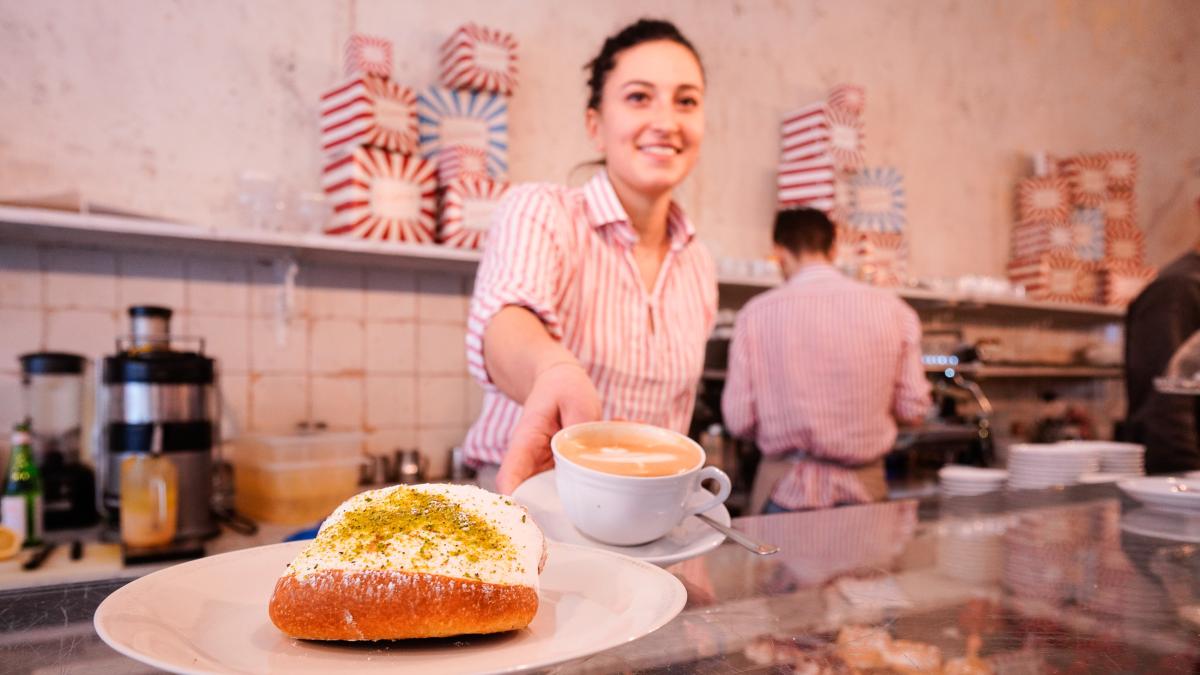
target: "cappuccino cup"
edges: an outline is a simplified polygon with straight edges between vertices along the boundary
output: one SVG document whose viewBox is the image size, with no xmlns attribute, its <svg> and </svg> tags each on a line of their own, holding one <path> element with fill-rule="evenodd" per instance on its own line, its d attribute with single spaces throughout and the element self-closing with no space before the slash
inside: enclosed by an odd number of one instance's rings
<svg viewBox="0 0 1200 675">
<path fill-rule="evenodd" d="M 701 446 L 682 434 L 645 424 L 604 421 L 574 425 L 561 430 L 551 438 L 551 447 L 555 460 L 555 476 L 557 491 L 567 517 L 581 533 L 600 542 L 617 545 L 639 545 L 661 538 L 688 516 L 706 511 L 724 502 L 731 492 L 730 478 L 717 467 L 705 467 L 705 453 Z M 715 494 L 702 487 L 701 482 L 713 478 L 720 487 Z M 710 497 L 697 505 L 689 506 L 695 494 L 701 492 Z"/>
</svg>

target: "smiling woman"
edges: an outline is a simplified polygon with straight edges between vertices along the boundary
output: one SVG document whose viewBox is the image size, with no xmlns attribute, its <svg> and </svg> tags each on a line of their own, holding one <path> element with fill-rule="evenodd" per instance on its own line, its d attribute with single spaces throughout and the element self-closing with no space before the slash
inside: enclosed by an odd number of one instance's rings
<svg viewBox="0 0 1200 675">
<path fill-rule="evenodd" d="M 716 281 L 711 256 L 694 238 L 694 227 L 671 197 L 696 163 L 704 134 L 704 73 L 696 50 L 671 22 L 642 19 L 607 39 L 598 56 L 588 64 L 590 93 L 585 116 L 586 131 L 603 158 L 601 170 L 580 189 L 545 184 L 514 187 L 499 209 L 478 274 L 468 324 L 468 364 L 486 388 L 482 412 L 464 442 L 468 460 L 480 467 L 481 484 L 510 492 L 527 478 L 554 465 L 548 441 L 561 427 L 601 419 L 629 419 L 686 432 L 716 307 Z"/>
</svg>

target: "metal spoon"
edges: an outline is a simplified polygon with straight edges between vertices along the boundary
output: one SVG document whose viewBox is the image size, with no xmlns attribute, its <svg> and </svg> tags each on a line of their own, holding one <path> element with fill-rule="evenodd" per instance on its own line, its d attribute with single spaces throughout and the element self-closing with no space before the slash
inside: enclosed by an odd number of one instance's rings
<svg viewBox="0 0 1200 675">
<path fill-rule="evenodd" d="M 701 520 L 727 536 L 731 540 L 758 555 L 770 555 L 776 553 L 780 550 L 778 546 L 758 542 L 741 532 L 732 528 L 722 524 L 711 518 L 703 514 L 694 514 Z"/>
</svg>

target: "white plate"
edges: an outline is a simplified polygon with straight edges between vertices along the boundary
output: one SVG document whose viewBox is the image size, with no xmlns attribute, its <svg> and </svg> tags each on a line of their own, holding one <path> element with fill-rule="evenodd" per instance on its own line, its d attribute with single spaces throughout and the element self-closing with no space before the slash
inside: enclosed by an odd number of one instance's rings
<svg viewBox="0 0 1200 675">
<path fill-rule="evenodd" d="M 652 632 L 674 618 L 686 603 L 686 591 L 678 579 L 658 567 L 609 552 L 551 542 L 540 581 L 539 610 L 529 628 L 500 635 L 373 643 L 301 641 L 284 636 L 270 621 L 266 610 L 275 583 L 287 564 L 310 542 L 300 541 L 237 551 L 177 565 L 143 577 L 113 592 L 97 609 L 93 623 L 99 636 L 116 651 L 154 667 L 184 673 L 313 673 L 320 672 L 500 673 L 546 666 L 609 649 Z"/>
<path fill-rule="evenodd" d="M 591 547 L 625 555 L 658 565 L 665 566 L 701 555 L 719 546 L 726 537 L 697 518 L 689 517 L 665 536 L 652 542 L 636 546 L 619 546 L 602 543 L 589 538 L 581 533 L 572 525 L 562 508 L 557 492 L 554 470 L 549 470 L 525 481 L 513 492 L 512 497 L 527 508 L 546 536 L 551 540 Z M 721 524 L 729 525 L 731 521 L 728 510 L 721 504 L 704 513 Z M 704 493 L 697 493 L 690 501 L 697 505 L 707 498 Z"/>
<path fill-rule="evenodd" d="M 1157 510 L 1149 508 L 1130 509 L 1121 515 L 1120 528 L 1124 531 L 1139 535 L 1163 539 L 1192 543 L 1200 543 L 1200 514 Z"/>
<path fill-rule="evenodd" d="M 1133 498 L 1151 507 L 1188 511 L 1200 511 L 1200 480 L 1168 477 L 1143 477 L 1120 481 L 1117 484 L 1120 489 Z"/>
</svg>

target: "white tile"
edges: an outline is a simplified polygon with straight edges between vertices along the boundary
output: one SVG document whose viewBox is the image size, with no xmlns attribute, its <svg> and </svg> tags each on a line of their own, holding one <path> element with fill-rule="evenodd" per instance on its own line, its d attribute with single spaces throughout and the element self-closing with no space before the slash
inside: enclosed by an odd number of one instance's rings
<svg viewBox="0 0 1200 675">
<path fill-rule="evenodd" d="M 43 277 L 40 265 L 40 252 L 36 246 L 7 243 L 0 243 L 0 307 L 42 307 L 44 303 L 43 294 Z"/>
<path fill-rule="evenodd" d="M 292 317 L 306 316 L 308 291 L 304 283 L 305 268 L 297 266 L 295 275 L 291 280 L 290 290 L 286 283 L 288 276 L 288 264 L 282 261 L 261 261 L 250 265 L 251 281 L 251 314 L 261 317 L 273 317 L 282 312 Z"/>
<path fill-rule="evenodd" d="M 424 374 L 460 375 L 466 372 L 465 339 L 465 327 L 454 325 L 421 323 L 418 332 L 418 372 Z"/>
<path fill-rule="evenodd" d="M 366 273 L 366 315 L 369 320 L 392 320 L 411 319 L 416 316 L 416 273 L 406 270 L 378 269 L 369 269 Z"/>
<path fill-rule="evenodd" d="M 240 375 L 222 374 L 219 378 L 218 385 L 221 409 L 220 408 L 222 437 L 230 438 L 250 430 L 249 387 L 249 375 Z"/>
<path fill-rule="evenodd" d="M 364 368 L 364 329 L 361 321 L 334 319 L 313 319 L 310 323 L 310 337 L 309 360 L 311 372 L 317 374 L 359 374 Z"/>
<path fill-rule="evenodd" d="M 246 374 L 249 370 L 249 319 L 244 316 L 225 316 L 202 314 L 190 314 L 183 318 L 187 337 L 204 338 L 205 354 L 216 359 L 219 372 L 223 374 Z"/>
<path fill-rule="evenodd" d="M 308 384 L 307 377 L 294 375 L 264 375 L 252 377 L 250 387 L 250 431 L 261 433 L 290 433 L 295 431 L 299 423 L 307 420 Z"/>
<path fill-rule="evenodd" d="M 391 456 L 396 450 L 416 448 L 417 444 L 415 430 L 411 428 L 405 429 L 393 429 L 370 432 L 367 437 L 366 448 L 367 454 L 378 456 Z"/>
<path fill-rule="evenodd" d="M 115 350 L 115 340 L 121 330 L 114 311 L 55 310 L 46 311 L 46 332 L 43 344 L 46 351 L 59 351 L 79 354 L 93 359 L 112 354 Z"/>
<path fill-rule="evenodd" d="M 464 292 L 464 277 L 458 274 L 426 272 L 418 276 L 418 287 L 417 310 L 419 319 L 423 322 L 429 321 L 466 322 L 467 298 Z"/>
<path fill-rule="evenodd" d="M 315 423 L 324 423 L 329 431 L 359 431 L 363 428 L 364 416 L 364 382 L 362 377 L 335 377 L 313 376 L 310 381 L 310 409 L 309 420 Z"/>
<path fill-rule="evenodd" d="M 450 427 L 424 428 L 417 431 L 417 446 L 428 459 L 429 467 L 427 478 L 431 480 L 443 478 L 449 474 L 449 464 L 452 448 L 461 445 L 465 436 L 465 426 L 452 426 Z"/>
<path fill-rule="evenodd" d="M 286 323 L 264 318 L 252 318 L 250 322 L 251 340 L 251 352 L 250 369 L 257 373 L 306 373 L 308 366 L 308 322 L 301 318 L 295 318 Z"/>
<path fill-rule="evenodd" d="M 184 267 L 181 259 L 159 254 L 138 254 L 128 253 L 121 255 L 118 261 L 120 272 L 118 283 L 118 308 L 123 311 L 133 305 L 154 305 L 166 307 L 179 312 L 185 308 Z"/>
<path fill-rule="evenodd" d="M 51 248 L 44 251 L 43 262 L 45 269 L 45 307 L 59 309 L 110 310 L 117 307 L 116 272 L 115 255 L 106 252 L 66 248 Z"/>
<path fill-rule="evenodd" d="M 22 396 L 22 389 L 19 375 L 15 373 L 0 373 L 0 427 L 3 427 L 4 437 L 0 442 L 0 447 L 8 447 L 8 434 L 12 429 L 12 425 L 20 420 L 26 413 L 25 405 Z M 7 468 L 7 463 L 0 461 L 0 466 Z"/>
<path fill-rule="evenodd" d="M 365 332 L 365 369 L 371 373 L 410 373 L 414 371 L 416 362 L 416 326 L 411 322 L 380 323 L 367 320 Z"/>
<path fill-rule="evenodd" d="M 415 426 L 416 414 L 415 380 L 411 377 L 381 376 L 370 375 L 366 379 L 366 427 L 368 431 L 403 429 L 410 429 Z"/>
<path fill-rule="evenodd" d="M 214 315 L 246 315 L 249 310 L 249 276 L 247 262 L 215 258 L 199 257 L 188 260 L 186 267 L 187 280 L 186 285 L 187 308 L 189 312 Z"/>
<path fill-rule="evenodd" d="M 461 426 L 466 422 L 466 403 L 464 397 L 464 377 L 422 376 L 418 382 L 418 427 Z"/>
<path fill-rule="evenodd" d="M 477 380 L 472 377 L 468 377 L 464 379 L 466 394 L 467 421 L 472 422 L 479 417 L 482 407 L 484 394 L 484 390 Z"/>
<path fill-rule="evenodd" d="M 41 309 L 19 308 L 0 308 L 0 326 L 4 326 L 0 333 L 0 372 L 19 372 L 20 366 L 17 359 L 21 354 L 43 350 L 43 313 Z"/>
<path fill-rule="evenodd" d="M 360 319 L 364 317 L 365 307 L 364 274 L 361 268 L 323 265 L 315 265 L 305 268 L 303 277 L 307 295 L 307 306 L 309 315 L 314 318 L 343 318 Z"/>
</svg>

